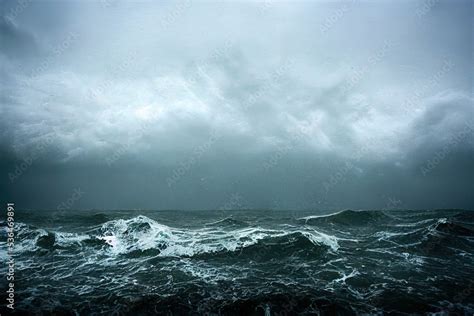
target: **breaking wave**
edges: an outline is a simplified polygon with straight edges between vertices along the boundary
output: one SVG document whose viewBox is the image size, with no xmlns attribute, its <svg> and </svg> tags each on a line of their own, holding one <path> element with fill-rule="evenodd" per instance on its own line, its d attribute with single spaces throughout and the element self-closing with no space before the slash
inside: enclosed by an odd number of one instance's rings
<svg viewBox="0 0 474 316">
<path fill-rule="evenodd" d="M 19 225 L 19 236 L 22 240 L 20 251 L 34 251 L 63 249 L 79 247 L 92 247 L 109 254 L 114 255 L 129 254 L 136 255 L 141 253 L 158 255 L 164 257 L 189 257 L 206 254 L 221 254 L 231 252 L 237 252 L 241 254 L 257 253 L 264 250 L 275 255 L 284 253 L 290 255 L 300 250 L 308 250 L 318 253 L 323 249 L 329 249 L 336 252 L 339 247 L 337 238 L 311 229 L 290 231 L 270 229 L 264 229 L 257 227 L 227 230 L 207 228 L 194 230 L 173 228 L 159 223 L 143 215 L 127 219 L 119 219 L 106 222 L 87 235 L 61 232 L 49 231 L 22 224 Z M 207 226 L 225 225 L 229 224 L 229 218 Z"/>
</svg>

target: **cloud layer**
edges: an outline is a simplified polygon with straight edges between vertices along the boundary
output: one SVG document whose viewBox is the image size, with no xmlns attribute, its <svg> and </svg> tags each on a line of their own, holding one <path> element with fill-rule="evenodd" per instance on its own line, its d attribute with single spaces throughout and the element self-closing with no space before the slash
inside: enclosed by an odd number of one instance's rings
<svg viewBox="0 0 474 316">
<path fill-rule="evenodd" d="M 474 105 L 472 91 L 472 3 L 467 1 L 391 3 L 357 2 L 288 4 L 268 2 L 214 3 L 185 2 L 156 4 L 151 2 L 104 1 L 97 3 L 4 2 L 0 30 L 2 45 L 0 57 L 2 85 L 0 113 L 3 119 L 1 128 L 3 191 L 27 208 L 55 208 L 77 187 L 86 192 L 75 208 L 218 208 L 226 204 L 233 194 L 239 194 L 247 208 L 389 208 L 474 207 L 471 193 L 474 170 Z"/>
</svg>

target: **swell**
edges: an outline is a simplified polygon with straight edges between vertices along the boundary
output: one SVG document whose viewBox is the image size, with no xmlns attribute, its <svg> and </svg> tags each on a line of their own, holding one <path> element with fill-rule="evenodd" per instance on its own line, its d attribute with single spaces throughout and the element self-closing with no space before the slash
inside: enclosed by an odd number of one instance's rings
<svg viewBox="0 0 474 316">
<path fill-rule="evenodd" d="M 92 229 L 89 234 L 82 234 L 51 231 L 24 224 L 17 223 L 19 244 L 18 251 L 27 251 L 38 252 L 62 250 L 98 251 L 105 255 L 116 256 L 122 255 L 135 257 L 143 255 L 156 255 L 164 257 L 187 257 L 213 255 L 218 256 L 223 255 L 236 254 L 244 256 L 257 256 L 261 258 L 269 258 L 273 256 L 289 256 L 296 253 L 316 255 L 329 250 L 336 251 L 339 247 L 337 238 L 311 229 L 289 231 L 285 230 L 265 229 L 258 227 L 251 227 L 239 228 L 232 230 L 222 229 L 215 223 L 204 228 L 195 230 L 173 228 L 159 223 L 145 216 L 140 215 L 129 219 L 121 219 L 108 221 L 97 227 Z M 220 225 L 227 227 L 230 221 L 226 220 Z"/>
<path fill-rule="evenodd" d="M 349 226 L 361 226 L 374 224 L 381 223 L 386 223 L 393 218 L 382 211 L 371 210 L 363 211 L 346 210 L 335 213 L 326 215 L 316 216 L 309 216 L 298 219 L 308 225 L 331 224 Z"/>
<path fill-rule="evenodd" d="M 411 228 L 411 230 L 403 232 L 395 232 L 379 231 L 372 236 L 378 239 L 379 246 L 384 246 L 383 242 L 391 242 L 387 246 L 396 246 L 410 252 L 421 255 L 440 256 L 444 256 L 456 254 L 464 255 L 465 252 L 474 252 L 474 246 L 471 239 L 474 235 L 474 230 L 467 227 L 462 223 L 456 221 L 457 217 L 455 215 L 451 218 L 432 219 L 416 223 L 418 225 L 402 226 L 406 228 Z"/>
</svg>

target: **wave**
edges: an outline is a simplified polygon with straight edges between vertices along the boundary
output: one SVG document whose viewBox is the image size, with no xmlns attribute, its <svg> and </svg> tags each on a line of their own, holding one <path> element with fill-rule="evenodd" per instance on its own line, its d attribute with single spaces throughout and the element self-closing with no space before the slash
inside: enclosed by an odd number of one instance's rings
<svg viewBox="0 0 474 316">
<path fill-rule="evenodd" d="M 305 238 L 307 247 L 313 246 L 325 246 L 334 250 L 338 248 L 336 238 L 316 231 L 292 232 L 277 230 L 269 230 L 258 228 L 246 228 L 229 231 L 224 231 L 220 229 L 183 230 L 169 227 L 158 223 L 147 217 L 141 215 L 128 220 L 116 220 L 105 223 L 101 228 L 102 235 L 97 238 L 105 239 L 110 238 L 112 242 L 112 251 L 118 253 L 128 253 L 152 249 L 159 250 L 159 256 L 192 256 L 206 254 L 251 251 L 250 249 L 259 248 L 276 245 L 281 247 L 290 244 L 294 246 L 299 245 Z M 227 219 L 221 224 L 227 224 L 229 219 Z M 216 226 L 217 222 L 212 224 Z"/>
<path fill-rule="evenodd" d="M 451 220 L 445 219 L 440 219 L 433 227 L 432 225 L 431 229 L 441 233 L 457 236 L 474 236 L 474 230 L 468 228 L 459 223 L 457 223 Z"/>
<path fill-rule="evenodd" d="M 249 224 L 247 222 L 240 220 L 235 219 L 231 216 L 228 217 L 214 222 L 213 222 L 205 224 L 205 226 L 237 226 L 242 227 L 249 226 Z"/>
<path fill-rule="evenodd" d="M 84 245 L 94 245 L 93 237 L 85 234 L 51 231 L 46 229 L 38 228 L 32 225 L 28 225 L 20 222 L 15 222 L 14 230 L 15 232 L 15 252 L 34 252 L 38 251 L 42 252 L 47 251 L 53 251 L 57 249 L 68 249 L 80 247 Z M 0 230 L 6 237 L 6 232 L 5 228 Z M 104 244 L 99 242 L 97 245 Z"/>
<path fill-rule="evenodd" d="M 433 221 L 422 222 L 427 225 L 420 227 L 420 225 L 412 226 L 402 226 L 406 228 L 414 227 L 409 231 L 395 232 L 379 231 L 371 236 L 376 237 L 378 242 L 390 242 L 392 246 L 399 247 L 411 251 L 416 254 L 435 256 L 445 256 L 457 254 L 464 255 L 465 252 L 473 252 L 473 243 L 469 240 L 474 236 L 474 231 L 448 218 L 443 218 Z"/>
<path fill-rule="evenodd" d="M 363 211 L 345 210 L 336 213 L 325 215 L 309 216 L 298 219 L 304 222 L 309 225 L 326 224 L 334 224 L 350 226 L 359 226 L 385 222 L 393 218 L 382 211 L 371 210 Z"/>
<path fill-rule="evenodd" d="M 155 255 L 165 257 L 188 257 L 212 254 L 234 253 L 241 255 L 256 255 L 266 250 L 268 255 L 288 255 L 297 252 L 319 253 L 323 250 L 337 251 L 339 247 L 337 238 L 314 230 L 294 231 L 264 229 L 257 227 L 249 227 L 230 230 L 223 230 L 218 227 L 192 230 L 173 228 L 159 223 L 143 215 L 131 218 L 112 220 L 104 223 L 89 234 L 80 234 L 50 231 L 26 225 L 21 226 L 18 233 L 21 240 L 20 251 L 53 251 L 59 249 L 82 247 L 97 248 L 105 254 L 134 256 L 147 255 Z M 224 219 L 220 226 L 228 224 L 230 219 Z M 218 226 L 216 222 L 209 226 Z"/>
<path fill-rule="evenodd" d="M 471 225 L 471 227 L 474 223 L 474 211 L 464 211 L 462 212 L 457 214 L 452 217 L 453 220 L 461 223 Z"/>
<path fill-rule="evenodd" d="M 270 236 L 263 239 L 257 243 L 241 250 L 241 254 L 246 255 L 251 255 L 255 254 L 258 255 L 264 259 L 269 259 L 282 256 L 288 256 L 297 254 L 301 257 L 308 257 L 319 256 L 325 253 L 328 249 L 337 250 L 339 247 L 336 240 L 332 239 L 326 240 L 321 239 L 320 237 L 310 233 L 304 232 L 296 232 L 292 233 L 287 233 L 275 236 Z"/>
</svg>

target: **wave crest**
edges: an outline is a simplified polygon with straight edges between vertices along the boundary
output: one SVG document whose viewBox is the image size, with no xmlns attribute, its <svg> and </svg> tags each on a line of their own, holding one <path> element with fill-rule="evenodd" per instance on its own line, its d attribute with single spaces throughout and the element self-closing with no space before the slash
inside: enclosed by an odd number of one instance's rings
<svg viewBox="0 0 474 316">
<path fill-rule="evenodd" d="M 279 230 L 267 230 L 259 228 L 243 228 L 230 231 L 224 231 L 219 229 L 207 228 L 196 230 L 184 230 L 170 227 L 160 224 L 145 216 L 140 216 L 127 220 L 122 219 L 106 222 L 100 229 L 101 235 L 96 238 L 106 241 L 111 247 L 112 252 L 120 254 L 126 254 L 146 251 L 152 249 L 158 252 L 159 256 L 184 256 L 189 257 L 197 255 L 236 252 L 241 252 L 250 247 L 276 247 L 289 246 L 295 248 L 303 246 L 310 247 L 325 247 L 336 251 L 339 247 L 336 237 L 327 235 L 314 230 L 308 231 L 295 231 L 291 232 Z"/>
<path fill-rule="evenodd" d="M 303 221 L 307 224 L 311 225 L 322 224 L 334 224 L 350 226 L 359 226 L 377 223 L 385 222 L 391 219 L 391 217 L 382 211 L 371 210 L 359 211 L 349 210 L 345 210 L 335 213 L 326 215 L 314 216 L 309 216 L 301 218 L 298 220 Z"/>
</svg>

